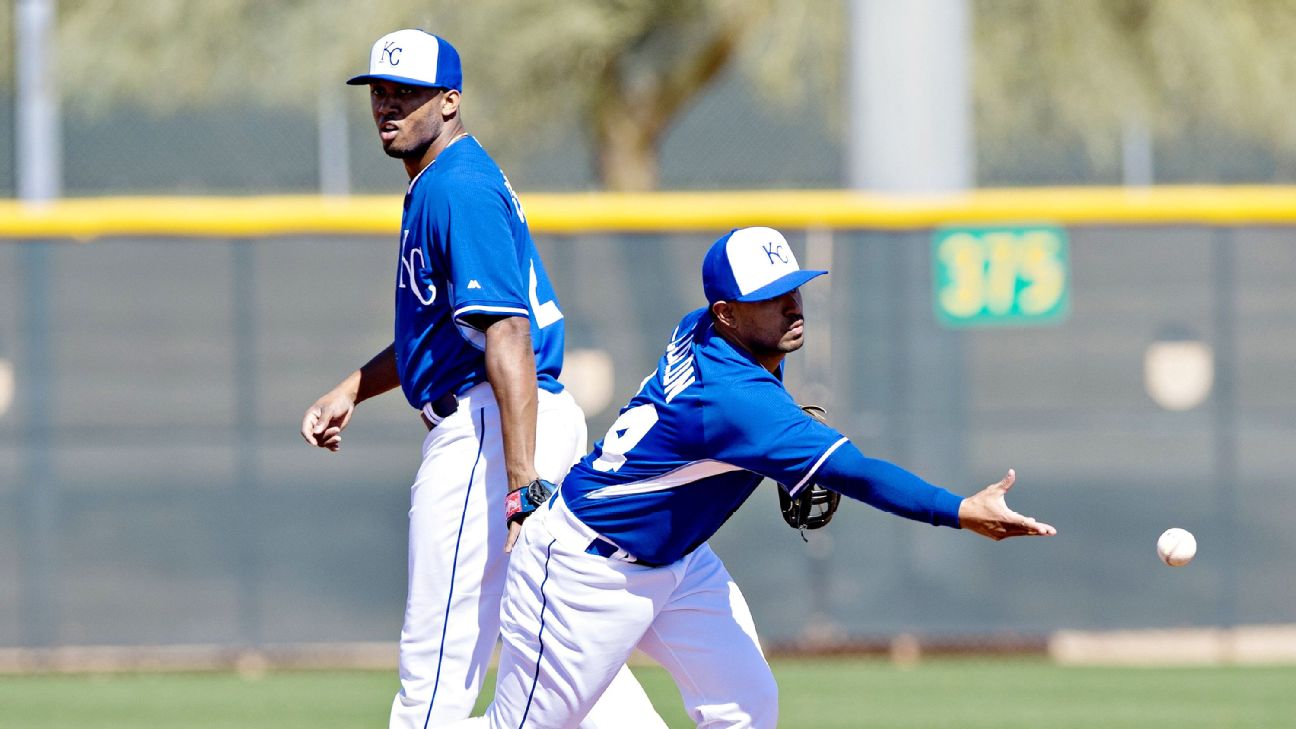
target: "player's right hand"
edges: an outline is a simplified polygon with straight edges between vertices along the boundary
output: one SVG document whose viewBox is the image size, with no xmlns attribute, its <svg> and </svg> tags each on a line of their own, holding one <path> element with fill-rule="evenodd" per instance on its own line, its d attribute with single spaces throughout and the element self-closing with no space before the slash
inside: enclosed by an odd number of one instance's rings
<svg viewBox="0 0 1296 729">
<path fill-rule="evenodd" d="M 301 434 L 308 444 L 327 449 L 335 452 L 340 449 L 342 430 L 347 426 L 355 408 L 354 401 L 335 391 L 320 398 L 305 412 L 301 427 Z"/>
<path fill-rule="evenodd" d="M 996 541 L 1017 536 L 1052 536 L 1057 534 L 1056 528 L 1033 518 L 1019 514 L 1007 506 L 1005 496 L 1015 482 L 1015 473 L 1013 469 L 1009 469 L 1004 479 L 963 500 L 959 508 L 960 527 Z"/>
</svg>

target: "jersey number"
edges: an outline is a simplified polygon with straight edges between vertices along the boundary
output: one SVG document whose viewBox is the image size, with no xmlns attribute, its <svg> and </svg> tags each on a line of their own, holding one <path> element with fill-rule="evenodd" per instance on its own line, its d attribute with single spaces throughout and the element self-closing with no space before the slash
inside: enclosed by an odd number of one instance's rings
<svg viewBox="0 0 1296 729">
<path fill-rule="evenodd" d="M 541 303 L 538 299 L 538 280 L 534 261 L 530 265 L 529 282 L 529 298 L 532 311 L 538 328 L 542 329 L 562 319 L 563 315 L 559 309 L 556 301 L 552 300 Z"/>
<path fill-rule="evenodd" d="M 608 431 L 603 440 L 600 457 L 591 465 L 595 470 L 600 472 L 617 471 L 626 463 L 626 453 L 635 447 L 658 421 L 658 414 L 654 404 L 648 403 L 630 409 L 620 415 Z"/>
</svg>

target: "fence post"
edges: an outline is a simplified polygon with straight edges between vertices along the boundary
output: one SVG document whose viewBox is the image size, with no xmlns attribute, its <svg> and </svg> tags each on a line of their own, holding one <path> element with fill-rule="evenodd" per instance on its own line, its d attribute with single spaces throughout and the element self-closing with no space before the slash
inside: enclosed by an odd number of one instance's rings
<svg viewBox="0 0 1296 729">
<path fill-rule="evenodd" d="M 1238 479 L 1237 446 L 1237 421 L 1236 274 L 1236 243 L 1231 230 L 1216 227 L 1213 242 L 1213 274 L 1216 383 L 1214 390 L 1214 431 L 1213 438 L 1216 505 L 1215 512 L 1220 554 L 1219 592 L 1217 596 L 1217 619 L 1221 627 L 1228 629 L 1236 625 L 1238 583 L 1237 542 L 1242 533 L 1237 519 Z"/>
<path fill-rule="evenodd" d="M 57 605 L 53 594 L 56 566 L 57 491 L 51 475 L 50 433 L 52 359 L 49 344 L 49 242 L 35 241 L 20 245 L 18 256 L 22 292 L 21 352 L 16 374 L 20 419 L 25 437 L 20 534 L 22 590 L 20 594 L 22 641 L 27 646 L 49 646 L 57 639 Z M 40 206 L 62 195 L 60 117 L 55 66 L 55 6 L 53 0 L 18 0 L 14 7 L 16 105 L 15 154 L 18 195 L 27 205 Z"/>
<path fill-rule="evenodd" d="M 53 359 L 49 343 L 50 321 L 49 303 L 50 254 L 48 241 L 20 243 L 18 251 L 22 311 L 16 371 L 16 414 L 22 430 L 22 504 L 19 517 L 20 605 L 22 644 L 32 648 L 53 645 L 57 638 L 58 606 L 54 593 L 57 571 L 58 485 L 52 477 L 51 432 Z"/>
<path fill-rule="evenodd" d="M 247 647 L 255 648 L 261 643 L 259 553 L 261 544 L 257 457 L 258 453 L 258 404 L 256 334 L 256 277 L 255 240 L 237 240 L 232 242 L 232 323 L 234 344 L 233 375 L 235 407 L 236 453 L 235 481 L 233 494 L 231 535 L 234 540 L 239 640 Z"/>
<path fill-rule="evenodd" d="M 810 321 L 815 322 L 813 333 L 806 338 L 803 384 L 803 403 L 829 408 L 829 418 L 841 427 L 846 414 L 830 412 L 835 393 L 832 362 L 833 323 L 832 308 L 832 271 L 835 236 L 830 228 L 816 227 L 805 231 L 806 248 L 805 269 L 830 270 L 830 275 L 821 277 L 803 290 L 804 308 Z M 829 561 L 833 553 L 832 533 L 826 531 L 811 538 L 810 548 L 805 550 L 811 602 L 810 609 L 814 619 L 806 623 L 817 625 L 818 634 L 807 637 L 819 640 L 829 640 L 836 636 L 838 622 L 832 619 L 832 584 Z"/>
</svg>

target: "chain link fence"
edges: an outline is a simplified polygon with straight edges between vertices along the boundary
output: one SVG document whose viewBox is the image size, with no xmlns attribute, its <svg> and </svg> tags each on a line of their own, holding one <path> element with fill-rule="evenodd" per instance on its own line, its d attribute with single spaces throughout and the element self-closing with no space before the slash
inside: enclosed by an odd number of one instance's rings
<svg viewBox="0 0 1296 729">
<path fill-rule="evenodd" d="M 788 387 L 802 400 L 826 404 L 832 420 L 868 454 L 892 460 L 965 494 L 1018 470 L 1011 505 L 1058 526 L 1058 538 L 997 543 L 906 522 L 852 502 L 806 544 L 777 517 L 773 487 L 765 484 L 712 541 L 750 601 L 762 634 L 773 644 L 845 644 L 901 634 L 971 639 L 982 648 L 1060 630 L 1296 623 L 1296 583 L 1287 557 L 1296 547 L 1288 522 L 1296 512 L 1287 445 L 1296 433 L 1296 255 L 1290 228 L 1161 227 L 1070 229 L 1072 288 L 1069 315 L 1055 326 L 953 330 L 941 327 L 933 313 L 930 232 L 786 231 L 805 265 L 831 265 L 832 275 L 807 287 L 808 345 L 788 360 Z M 396 392 L 360 406 L 339 455 L 308 448 L 297 433 L 301 412 L 325 389 L 390 341 L 393 247 L 387 238 L 291 237 L 259 240 L 160 239 L 0 244 L 0 356 L 14 372 L 0 415 L 0 646 L 238 644 L 395 640 L 404 601 L 407 489 L 418 462 L 423 426 Z M 581 235 L 539 238 L 568 321 L 568 379 L 587 410 L 592 438 L 600 436 L 656 358 L 679 315 L 702 302 L 698 269 L 711 235 Z M 1149 350 L 1162 341 L 1195 341 L 1209 351 L 1212 375 L 1202 402 L 1178 411 L 1161 406 L 1149 388 Z M 1201 553 L 1189 568 L 1170 570 L 1156 560 L 1154 541 L 1170 525 L 1196 532 Z"/>
</svg>

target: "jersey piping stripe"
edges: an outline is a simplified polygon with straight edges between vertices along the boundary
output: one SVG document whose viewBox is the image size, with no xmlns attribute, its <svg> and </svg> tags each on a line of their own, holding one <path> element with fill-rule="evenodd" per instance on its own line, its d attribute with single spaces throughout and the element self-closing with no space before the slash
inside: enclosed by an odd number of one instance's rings
<svg viewBox="0 0 1296 729">
<path fill-rule="evenodd" d="M 424 729 L 427 729 L 435 702 L 444 656 L 444 652 L 453 595 L 461 542 L 476 470 L 481 460 L 481 455 L 484 443 L 484 407 L 477 411 L 476 431 L 479 445 L 477 455 L 474 461 L 465 495 L 458 534 L 456 540 L 450 579 L 450 588 L 448 592 L 440 646 L 438 650 L 437 668 L 427 714 L 425 718 Z"/>
<path fill-rule="evenodd" d="M 609 486 L 589 492 L 587 498 L 598 499 L 668 490 L 705 478 L 733 471 L 744 470 L 739 466 L 715 460 L 708 459 L 690 463 L 655 478 L 639 481 Z"/>
<path fill-rule="evenodd" d="M 546 555 L 544 569 L 544 576 L 539 589 L 542 599 L 540 614 L 540 626 L 537 634 L 538 650 L 535 670 L 533 676 L 533 683 L 528 695 L 527 703 L 517 729 L 522 729 L 528 716 L 538 682 L 540 667 L 544 652 L 543 636 L 545 627 L 545 613 L 547 606 L 547 595 L 543 592 L 549 576 L 549 566 L 552 554 L 552 549 L 557 540 L 553 538 L 546 548 Z"/>
<path fill-rule="evenodd" d="M 795 486 L 789 493 L 790 496 L 795 497 L 809 481 L 829 456 L 842 445 L 848 441 L 848 438 L 842 437 L 826 450 L 802 479 Z"/>
<path fill-rule="evenodd" d="M 407 195 L 412 191 L 415 185 L 426 171 L 432 168 L 436 163 L 436 159 L 432 159 L 434 160 L 421 169 L 410 181 L 407 187 Z M 473 141 L 478 141 L 471 135 L 465 135 L 457 137 L 448 144 L 446 148 L 454 144 L 459 141 L 466 139 L 470 139 Z M 446 151 L 444 147 L 442 151 Z"/>
<path fill-rule="evenodd" d="M 463 314 L 480 313 L 515 315 L 529 317 L 530 313 L 526 308 L 478 306 L 466 306 L 454 311 L 453 318 L 456 328 L 465 341 L 479 350 L 485 351 L 486 340 L 484 332 L 470 324 L 462 318 Z"/>
<path fill-rule="evenodd" d="M 529 316 L 529 310 L 524 307 L 500 306 L 474 305 L 468 305 L 455 310 L 453 316 L 456 322 L 461 322 L 462 317 L 466 314 L 473 313 L 498 313 L 513 314 L 521 316 Z"/>
</svg>

